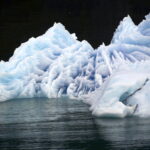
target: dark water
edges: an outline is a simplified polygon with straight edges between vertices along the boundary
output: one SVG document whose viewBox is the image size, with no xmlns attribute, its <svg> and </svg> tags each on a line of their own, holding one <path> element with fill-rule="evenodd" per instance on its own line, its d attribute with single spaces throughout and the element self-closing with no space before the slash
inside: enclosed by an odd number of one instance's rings
<svg viewBox="0 0 150 150">
<path fill-rule="evenodd" d="M 146 149 L 150 149 L 150 119 L 131 118 L 121 119 L 106 119 L 94 118 L 88 110 L 88 106 L 80 101 L 67 99 L 66 97 L 61 99 L 27 99 L 13 100 L 0 103 L 0 150 L 67 150 L 98 150 L 109 149 L 107 150 L 116 149 L 132 149 L 130 150 L 139 149 L 143 150 Z"/>
</svg>

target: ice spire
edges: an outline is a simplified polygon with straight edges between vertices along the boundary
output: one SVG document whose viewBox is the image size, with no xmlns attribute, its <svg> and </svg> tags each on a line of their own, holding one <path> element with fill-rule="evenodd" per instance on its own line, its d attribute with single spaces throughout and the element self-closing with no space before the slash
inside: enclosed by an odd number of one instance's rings
<svg viewBox="0 0 150 150">
<path fill-rule="evenodd" d="M 115 32 L 112 39 L 111 43 L 118 43 L 119 41 L 119 44 L 121 40 L 122 42 L 122 38 L 123 40 L 125 36 L 126 37 L 129 32 L 133 30 L 133 28 L 137 27 L 136 26 L 129 15 L 123 19 L 120 23 Z"/>
<path fill-rule="evenodd" d="M 145 16 L 145 20 L 142 21 L 138 26 L 139 30 L 141 33 L 142 34 L 146 36 L 149 36 L 150 34 L 150 12 L 149 14 Z"/>
</svg>

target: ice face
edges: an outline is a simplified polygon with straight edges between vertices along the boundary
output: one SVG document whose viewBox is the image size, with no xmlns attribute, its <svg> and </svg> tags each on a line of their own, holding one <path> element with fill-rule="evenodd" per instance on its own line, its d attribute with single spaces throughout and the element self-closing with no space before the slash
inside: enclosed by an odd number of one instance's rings
<svg viewBox="0 0 150 150">
<path fill-rule="evenodd" d="M 135 114 L 143 116 L 147 114 L 148 107 L 145 107 L 145 104 L 149 104 L 148 98 L 149 96 L 147 88 L 149 87 L 149 76 L 150 70 L 148 69 L 150 58 L 150 15 L 147 15 L 145 20 L 138 25 L 134 24 L 130 16 L 125 17 L 116 30 L 112 39 L 112 42 L 107 46 L 103 44 L 95 50 L 92 47 L 87 41 L 78 41 L 76 35 L 68 32 L 62 24 L 56 23 L 44 34 L 36 38 L 32 38 L 15 50 L 14 55 L 10 58 L 8 62 L 0 61 L 0 101 L 16 98 L 49 97 L 47 98 L 58 97 L 65 95 L 82 99 L 87 103 L 91 104 L 91 109 L 93 114 L 101 116 L 118 116 L 123 117 Z"/>
<path fill-rule="evenodd" d="M 150 70 L 148 66 L 149 66 L 150 61 L 145 61 L 147 62 L 139 62 L 128 64 L 124 64 L 117 69 L 105 82 L 101 87 L 92 93 L 90 93 L 87 98 L 86 96 L 87 101 L 91 102 L 91 107 L 92 113 L 98 116 L 111 116 L 124 117 L 130 115 L 146 116 L 150 114 L 149 109 L 150 104 L 149 97 L 149 93 L 148 91 L 150 83 L 149 78 L 150 80 Z M 93 103 L 91 100 L 94 99 Z"/>
</svg>

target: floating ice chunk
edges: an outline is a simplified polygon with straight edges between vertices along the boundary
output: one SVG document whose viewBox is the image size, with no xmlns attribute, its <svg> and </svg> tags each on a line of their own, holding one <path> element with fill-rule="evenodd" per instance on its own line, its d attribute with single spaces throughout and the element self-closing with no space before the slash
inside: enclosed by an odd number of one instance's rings
<svg viewBox="0 0 150 150">
<path fill-rule="evenodd" d="M 44 34 L 36 38 L 31 38 L 15 50 L 14 55 L 10 58 L 8 62 L 0 61 L 0 101 L 16 98 L 49 97 L 50 98 L 66 95 L 70 97 L 83 98 L 85 102 L 90 104 L 93 114 L 103 116 L 116 116 L 123 117 L 134 114 L 143 116 L 147 113 L 148 115 L 149 95 L 149 77 L 150 71 L 149 66 L 150 62 L 150 15 L 147 15 L 145 20 L 138 25 L 134 24 L 130 16 L 125 17 L 116 30 L 111 43 L 107 46 L 103 44 L 95 50 L 92 47 L 87 41 L 78 41 L 76 35 L 68 32 L 62 24 L 56 23 Z M 147 106 L 143 105 L 147 103 Z"/>
</svg>

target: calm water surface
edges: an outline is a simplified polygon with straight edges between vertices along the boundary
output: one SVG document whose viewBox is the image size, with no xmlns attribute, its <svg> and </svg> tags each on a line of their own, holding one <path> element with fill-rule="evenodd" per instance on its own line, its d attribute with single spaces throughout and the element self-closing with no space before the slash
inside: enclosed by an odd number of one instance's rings
<svg viewBox="0 0 150 150">
<path fill-rule="evenodd" d="M 46 99 L 42 98 L 40 99 L 21 99 L 8 101 L 0 103 L 0 150 L 99 150 L 112 149 L 116 150 L 125 149 L 132 149 L 130 150 L 139 149 L 143 150 L 145 149 L 150 150 L 150 119 L 131 118 L 121 119 L 102 119 L 93 117 L 88 109 L 88 106 L 80 101 L 68 99 L 69 98 L 53 99 Z"/>
</svg>

